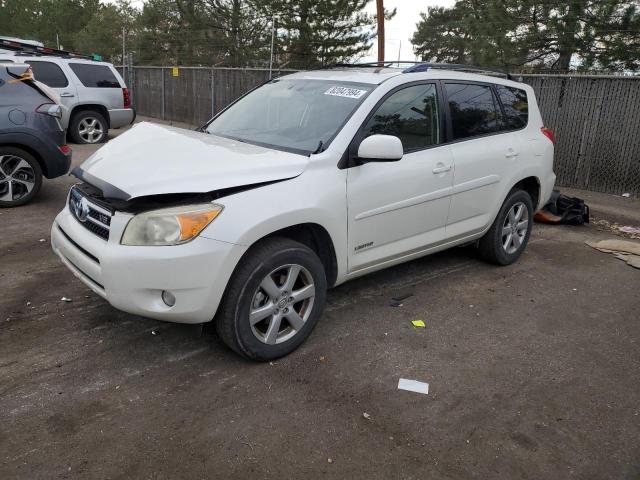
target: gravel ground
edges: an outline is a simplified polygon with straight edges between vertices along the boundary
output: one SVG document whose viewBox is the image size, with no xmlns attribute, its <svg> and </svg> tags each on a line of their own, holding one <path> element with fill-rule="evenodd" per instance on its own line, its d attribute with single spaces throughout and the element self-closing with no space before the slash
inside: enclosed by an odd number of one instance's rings
<svg viewBox="0 0 640 480">
<path fill-rule="evenodd" d="M 336 288 L 329 293 L 327 312 L 312 335 L 296 353 L 271 364 L 250 363 L 233 354 L 217 339 L 212 329 L 158 322 L 116 311 L 72 276 L 50 251 L 49 229 L 74 179 L 66 177 L 46 182 L 39 199 L 28 206 L 0 212 L 0 478 L 239 478 L 568 479 L 640 479 L 640 271 L 584 245 L 585 240 L 611 238 L 611 234 L 592 227 L 536 226 L 526 253 L 517 264 L 502 269 L 479 262 L 467 249 L 455 249 L 380 272 Z M 622 212 L 624 221 L 640 225 L 640 201 L 588 192 L 593 214 L 601 218 Z M 428 396 L 397 390 L 398 378 L 416 379 L 431 384 Z M 87 157 L 96 147 L 75 146 L 75 164 Z M 391 306 L 393 297 L 411 294 L 399 307 Z M 412 327 L 413 319 L 424 319 L 426 328 Z"/>
</svg>

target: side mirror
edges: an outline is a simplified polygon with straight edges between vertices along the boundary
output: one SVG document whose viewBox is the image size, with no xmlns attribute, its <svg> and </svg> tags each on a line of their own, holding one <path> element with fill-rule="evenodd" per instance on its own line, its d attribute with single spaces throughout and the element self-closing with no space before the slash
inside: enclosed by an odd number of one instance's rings
<svg viewBox="0 0 640 480">
<path fill-rule="evenodd" d="M 400 160 L 403 156 L 403 148 L 401 140 L 398 137 L 389 135 L 375 134 L 364 139 L 359 146 L 357 156 L 361 163 L 372 162 L 387 162 Z"/>
</svg>

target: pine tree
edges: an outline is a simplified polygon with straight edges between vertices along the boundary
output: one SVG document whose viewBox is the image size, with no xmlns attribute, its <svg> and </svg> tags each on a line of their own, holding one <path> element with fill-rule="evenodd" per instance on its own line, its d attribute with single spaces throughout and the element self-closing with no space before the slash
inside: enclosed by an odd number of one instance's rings
<svg viewBox="0 0 640 480">
<path fill-rule="evenodd" d="M 412 40 L 416 54 L 427 60 L 485 65 L 489 66 L 541 68 L 562 71 L 578 68 L 583 69 L 596 68 L 616 71 L 640 69 L 640 7 L 635 0 L 560 0 L 556 2 L 545 0 L 491 0 L 484 2 L 469 0 L 458 0 L 452 8 L 429 8 L 422 16 Z"/>
<path fill-rule="evenodd" d="M 268 10 L 277 15 L 277 24 L 279 33 L 277 51 L 280 64 L 292 68 L 307 68 L 357 59 L 370 49 L 374 34 L 375 18 L 365 13 L 364 8 L 370 0 L 271 0 Z"/>
</svg>

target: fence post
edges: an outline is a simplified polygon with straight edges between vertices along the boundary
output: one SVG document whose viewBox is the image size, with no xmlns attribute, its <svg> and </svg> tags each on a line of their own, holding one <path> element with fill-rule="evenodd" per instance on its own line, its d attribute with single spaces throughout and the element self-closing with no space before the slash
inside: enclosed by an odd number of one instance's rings
<svg viewBox="0 0 640 480">
<path fill-rule="evenodd" d="M 130 53 L 126 56 L 128 57 L 127 68 L 129 78 L 129 82 L 130 100 L 133 105 L 135 105 L 135 97 L 137 92 L 135 86 L 135 73 L 133 69 L 133 61 L 132 54 Z"/>
<path fill-rule="evenodd" d="M 165 69 L 163 66 L 161 69 L 161 99 L 162 97 L 161 106 L 161 116 L 162 120 L 165 120 Z"/>
<path fill-rule="evenodd" d="M 215 86 L 214 79 L 214 69 L 212 66 L 211 71 L 211 116 L 213 117 L 215 114 L 215 91 L 214 84 Z"/>
</svg>

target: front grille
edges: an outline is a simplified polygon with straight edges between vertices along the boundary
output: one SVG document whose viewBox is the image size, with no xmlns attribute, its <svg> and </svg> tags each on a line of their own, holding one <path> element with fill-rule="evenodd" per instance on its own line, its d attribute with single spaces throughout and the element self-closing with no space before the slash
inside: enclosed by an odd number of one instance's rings
<svg viewBox="0 0 640 480">
<path fill-rule="evenodd" d="M 85 228 L 105 240 L 108 240 L 111 222 L 112 212 L 98 205 L 92 201 L 90 197 L 82 192 L 77 186 L 73 186 L 70 192 L 69 199 L 69 209 L 76 220 Z"/>
</svg>

